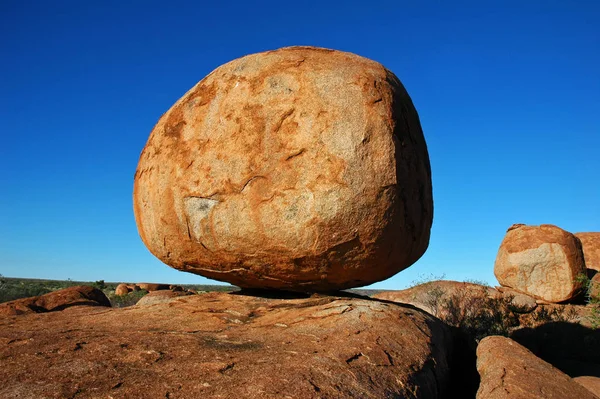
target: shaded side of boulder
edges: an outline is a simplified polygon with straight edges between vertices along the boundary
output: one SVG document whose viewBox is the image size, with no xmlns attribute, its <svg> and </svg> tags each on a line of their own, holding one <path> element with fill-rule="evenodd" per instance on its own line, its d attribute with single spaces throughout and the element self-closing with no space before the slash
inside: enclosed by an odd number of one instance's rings
<svg viewBox="0 0 600 399">
<path fill-rule="evenodd" d="M 586 375 L 600 375 L 600 330 L 577 323 L 561 322 L 554 321 L 545 323 L 529 328 L 523 328 L 513 331 L 510 336 L 515 341 L 527 348 L 537 356 L 550 363 L 572 377 Z"/>
<path fill-rule="evenodd" d="M 595 270 L 600 272 L 600 232 L 583 232 L 581 233 L 575 233 L 575 236 L 581 241 L 585 263 L 586 268 Z"/>
<path fill-rule="evenodd" d="M 90 286 L 75 286 L 59 290 L 37 297 L 26 298 L 0 304 L 0 314 L 15 315 L 29 313 L 39 313 L 57 311 L 70 307 L 77 306 L 102 306 L 111 307 L 110 301 L 101 290 Z"/>
<path fill-rule="evenodd" d="M 530 351 L 509 338 L 498 336 L 491 336 L 483 339 L 479 344 L 477 350 L 477 368 L 482 380 L 477 395 L 477 399 L 546 399 L 550 398 L 571 399 L 599 399 L 595 395 L 556 368 L 536 356 Z"/>
<path fill-rule="evenodd" d="M 573 299 L 581 292 L 582 284 L 580 277 L 585 273 L 585 269 L 580 241 L 572 234 L 554 225 L 529 226 L 525 225 L 513 225 L 507 232 L 501 244 L 494 266 L 494 274 L 502 286 L 509 287 L 535 297 L 549 302 L 558 303 Z"/>
</svg>

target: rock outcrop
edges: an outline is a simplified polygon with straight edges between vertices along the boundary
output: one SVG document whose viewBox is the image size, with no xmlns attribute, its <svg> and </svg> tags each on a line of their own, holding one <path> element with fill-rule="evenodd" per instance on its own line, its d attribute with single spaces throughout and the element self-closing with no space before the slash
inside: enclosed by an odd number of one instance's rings
<svg viewBox="0 0 600 399">
<path fill-rule="evenodd" d="M 495 262 L 494 273 L 500 284 L 549 302 L 558 303 L 572 299 L 580 292 L 582 285 L 579 276 L 585 273 L 585 269 L 580 241 L 572 234 L 553 225 L 530 226 L 524 225 L 513 225 L 507 232 L 502 242 Z"/>
<path fill-rule="evenodd" d="M 469 305 L 464 302 L 469 302 L 473 300 L 481 302 L 481 300 L 489 297 L 498 298 L 503 295 L 494 288 L 472 283 L 444 280 L 438 280 L 421 284 L 404 290 L 383 292 L 373 295 L 374 298 L 412 305 L 429 313 L 435 316 L 442 317 L 447 310 L 446 306 L 448 300 L 454 300 L 456 306 L 464 307 Z"/>
<path fill-rule="evenodd" d="M 18 315 L 30 313 L 39 313 L 59 311 L 69 307 L 78 306 L 100 306 L 111 307 L 110 302 L 103 292 L 93 287 L 87 286 L 75 286 L 55 291 L 41 296 L 20 299 L 13 301 L 0 304 L 0 315 Z"/>
<path fill-rule="evenodd" d="M 525 294 L 503 287 L 494 288 L 480 284 L 445 280 L 438 280 L 425 283 L 404 290 L 380 292 L 372 296 L 375 298 L 413 305 L 435 316 L 447 321 L 459 314 L 467 317 L 474 312 L 483 311 L 487 308 L 503 306 L 505 312 L 524 313 L 529 313 L 535 310 L 537 306 L 535 299 Z"/>
<path fill-rule="evenodd" d="M 0 381 L 0 398 L 76 397 L 81 398 L 115 397 L 222 398 L 438 398 L 442 397 L 448 377 L 449 332 L 440 321 L 425 313 L 409 307 L 372 300 L 344 297 L 313 297 L 302 299 L 270 299 L 231 294 L 213 293 L 181 297 L 174 302 L 145 307 L 136 306 L 124 309 L 97 310 L 80 308 L 65 312 L 0 318 Z"/>
<path fill-rule="evenodd" d="M 477 350 L 477 368 L 482 380 L 477 395 L 477 399 L 546 399 L 550 398 L 563 399 L 599 399 L 593 393 L 550 364 L 537 357 L 527 349 L 509 338 L 498 336 L 489 336 L 480 341 Z"/>
<path fill-rule="evenodd" d="M 115 288 L 115 295 L 121 296 L 126 295 L 131 291 L 131 290 L 127 284 L 122 284 L 124 283 L 120 284 Z"/>
<path fill-rule="evenodd" d="M 586 268 L 598 271 L 600 271 L 600 232 L 583 232 L 581 233 L 575 233 L 575 236 L 581 241 L 584 259 Z"/>
<path fill-rule="evenodd" d="M 388 278 L 418 260 L 428 246 L 433 209 L 430 166 L 427 149 L 417 113 L 409 96 L 397 77 L 378 63 L 350 53 L 311 47 L 290 47 L 243 57 L 219 67 L 190 90 L 163 115 L 153 130 L 141 155 L 134 180 L 134 210 L 140 236 L 152 253 L 165 263 L 177 269 L 248 288 L 269 288 L 302 291 L 326 291 L 362 286 Z"/>
</svg>

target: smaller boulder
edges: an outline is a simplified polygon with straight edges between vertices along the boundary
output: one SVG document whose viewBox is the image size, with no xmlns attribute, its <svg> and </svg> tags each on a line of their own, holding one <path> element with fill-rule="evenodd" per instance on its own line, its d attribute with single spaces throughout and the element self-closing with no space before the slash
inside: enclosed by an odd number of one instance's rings
<svg viewBox="0 0 600 399">
<path fill-rule="evenodd" d="M 575 233 L 575 236 L 580 240 L 582 247 L 585 265 L 586 269 L 592 269 L 600 272 L 600 232 L 583 232 L 581 233 Z"/>
<path fill-rule="evenodd" d="M 120 284 L 116 287 L 115 291 L 115 295 L 120 296 L 128 294 L 131 290 L 129 288 L 127 284 Z"/>
<path fill-rule="evenodd" d="M 101 290 L 95 288 L 90 286 L 75 286 L 59 290 L 40 296 L 20 299 L 2 304 L 0 304 L 0 314 L 7 315 L 16 315 L 30 313 L 42 313 L 62 310 L 69 307 L 76 306 L 102 306 L 111 307 L 110 302 Z"/>
<path fill-rule="evenodd" d="M 539 299 L 553 303 L 565 302 L 574 298 L 579 294 L 582 287 L 580 276 L 585 273 L 585 269 L 580 241 L 572 234 L 554 225 L 529 226 L 525 225 L 513 225 L 508 230 L 501 244 L 494 266 L 494 273 L 500 284 Z"/>
<path fill-rule="evenodd" d="M 518 313 L 529 313 L 536 309 L 538 304 L 535 298 L 517 291 L 507 287 L 498 287 L 498 291 L 502 293 L 503 298 L 509 299 L 511 308 L 514 311 Z"/>
<path fill-rule="evenodd" d="M 545 399 L 550 398 L 573 399 L 599 399 L 593 393 L 550 364 L 539 358 L 527 349 L 509 338 L 498 336 L 490 336 L 481 340 L 477 348 L 477 369 L 481 377 L 480 387 L 477 392 L 476 399 Z"/>
<path fill-rule="evenodd" d="M 167 290 L 169 289 L 169 285 L 165 284 L 151 283 L 138 283 L 137 286 L 142 290 L 144 290 L 150 292 L 162 290 Z"/>
</svg>

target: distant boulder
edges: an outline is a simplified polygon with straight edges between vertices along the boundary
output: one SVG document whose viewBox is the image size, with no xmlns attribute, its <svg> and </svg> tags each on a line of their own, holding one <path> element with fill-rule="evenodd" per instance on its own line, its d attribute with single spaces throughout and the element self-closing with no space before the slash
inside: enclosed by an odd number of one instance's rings
<svg viewBox="0 0 600 399">
<path fill-rule="evenodd" d="M 88 286 L 75 286 L 51 292 L 42 296 L 26 298 L 0 304 L 0 314 L 7 315 L 16 315 L 30 313 L 40 313 L 57 311 L 74 306 L 102 306 L 111 307 L 110 302 L 101 290 Z"/>
<path fill-rule="evenodd" d="M 167 290 L 169 289 L 169 285 L 165 284 L 151 283 L 138 283 L 137 286 L 142 290 L 144 290 L 150 292 L 162 290 Z"/>
<path fill-rule="evenodd" d="M 122 295 L 126 295 L 131 291 L 128 286 L 127 284 L 120 284 L 116 287 L 115 291 L 115 295 L 122 296 Z"/>
<path fill-rule="evenodd" d="M 579 276 L 585 273 L 585 268 L 580 241 L 572 234 L 554 225 L 530 226 L 519 224 L 509 228 L 500 246 L 494 266 L 494 273 L 500 284 L 543 300 L 554 303 L 564 302 L 573 299 L 580 291 L 583 286 Z"/>
</svg>

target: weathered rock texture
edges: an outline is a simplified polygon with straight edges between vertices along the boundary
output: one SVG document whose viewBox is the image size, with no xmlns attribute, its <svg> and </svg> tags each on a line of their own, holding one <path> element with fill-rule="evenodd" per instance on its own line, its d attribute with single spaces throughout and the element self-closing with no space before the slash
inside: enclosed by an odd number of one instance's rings
<svg viewBox="0 0 600 399">
<path fill-rule="evenodd" d="M 579 377 L 575 377 L 574 380 L 578 383 L 583 386 L 591 392 L 595 394 L 596 396 L 600 397 L 600 377 L 588 376 L 581 376 Z"/>
<path fill-rule="evenodd" d="M 55 291 L 41 296 L 20 299 L 13 301 L 0 304 L 0 315 L 17 315 L 31 313 L 40 313 L 57 311 L 74 306 L 102 306 L 111 307 L 110 302 L 103 292 L 95 288 L 88 286 L 75 286 Z"/>
<path fill-rule="evenodd" d="M 598 399 L 598 397 L 555 367 L 539 358 L 522 346 L 508 338 L 499 336 L 489 336 L 480 341 L 477 350 L 477 368 L 481 377 L 481 381 L 476 399 Z"/>
<path fill-rule="evenodd" d="M 585 269 L 580 241 L 572 234 L 553 225 L 530 226 L 524 225 L 513 225 L 507 232 L 502 242 L 495 262 L 494 273 L 501 285 L 509 287 L 546 301 L 556 303 L 570 300 L 579 293 L 583 283 L 577 277 L 585 273 Z"/>
<path fill-rule="evenodd" d="M 442 396 L 447 380 L 448 330 L 438 320 L 416 309 L 374 300 L 337 297 L 318 297 L 282 300 L 214 293 L 181 297 L 172 302 L 146 307 L 101 310 L 81 307 L 62 312 L 0 318 L 0 381 L 0 398 L 76 397 L 81 398 L 293 398 L 437 398 Z"/>
<path fill-rule="evenodd" d="M 582 233 L 576 233 L 575 236 L 581 241 L 585 263 L 586 268 L 595 270 L 600 272 L 600 232 L 584 232 Z"/>
<path fill-rule="evenodd" d="M 389 277 L 415 262 L 428 247 L 433 210 L 429 157 L 417 113 L 408 94 L 395 75 L 376 62 L 348 53 L 312 47 L 291 47 L 243 57 L 219 67 L 196 85 L 163 115 L 153 130 L 139 160 L 134 183 L 134 211 L 141 238 L 153 254 L 172 267 L 248 288 L 271 288 L 304 291 L 341 289 L 366 285 Z"/>
</svg>

